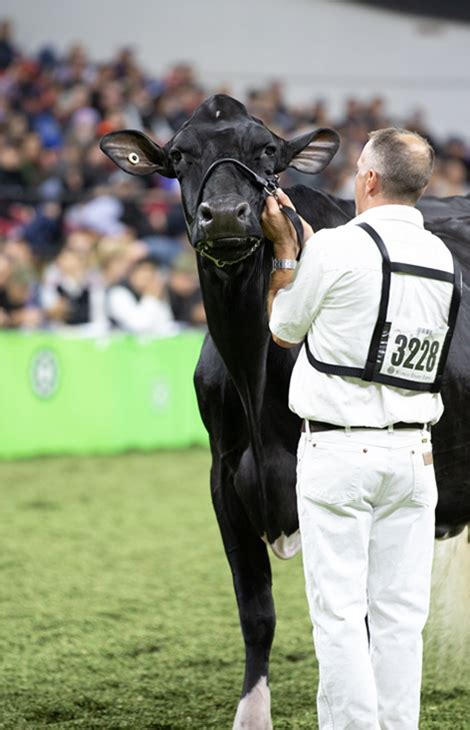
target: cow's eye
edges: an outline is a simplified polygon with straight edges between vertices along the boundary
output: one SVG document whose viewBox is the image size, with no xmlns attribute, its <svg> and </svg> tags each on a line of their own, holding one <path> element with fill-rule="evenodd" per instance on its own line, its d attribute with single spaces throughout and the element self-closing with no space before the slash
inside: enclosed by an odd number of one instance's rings
<svg viewBox="0 0 470 730">
<path fill-rule="evenodd" d="M 173 163 L 177 163 L 181 161 L 182 159 L 182 154 L 179 150 L 175 149 L 170 152 L 170 157 Z"/>
<path fill-rule="evenodd" d="M 265 154 L 270 157 L 274 155 L 276 151 L 276 147 L 273 145 L 268 145 L 265 149 Z"/>
</svg>

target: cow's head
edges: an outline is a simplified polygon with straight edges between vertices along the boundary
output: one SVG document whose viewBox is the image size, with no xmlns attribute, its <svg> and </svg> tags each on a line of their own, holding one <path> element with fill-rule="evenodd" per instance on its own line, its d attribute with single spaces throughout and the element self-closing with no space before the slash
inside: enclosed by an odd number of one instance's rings
<svg viewBox="0 0 470 730">
<path fill-rule="evenodd" d="M 264 237 L 259 222 L 265 197 L 259 183 L 234 162 L 218 164 L 205 176 L 211 165 L 222 158 L 233 158 L 243 163 L 259 176 L 268 179 L 290 166 L 307 173 L 318 173 L 329 163 L 339 147 L 339 136 L 334 130 L 326 128 L 316 130 L 287 141 L 273 133 L 259 120 L 251 116 L 239 101 L 224 95 L 215 95 L 204 102 L 164 147 L 159 146 L 139 131 L 119 131 L 108 134 L 101 140 L 101 149 L 124 171 L 137 175 L 157 173 L 167 177 L 176 177 L 180 182 L 184 207 L 192 244 L 200 251 L 210 254 L 214 259 L 228 263 L 238 261 L 256 248 Z"/>
</svg>

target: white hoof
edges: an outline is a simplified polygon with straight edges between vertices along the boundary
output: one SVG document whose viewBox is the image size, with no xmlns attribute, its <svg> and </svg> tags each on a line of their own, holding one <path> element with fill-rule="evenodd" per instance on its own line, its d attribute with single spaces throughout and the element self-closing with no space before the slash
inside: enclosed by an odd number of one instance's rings
<svg viewBox="0 0 470 730">
<path fill-rule="evenodd" d="M 296 532 L 286 536 L 283 532 L 273 543 L 268 543 L 266 535 L 262 536 L 263 541 L 269 546 L 276 557 L 283 560 L 288 560 L 294 557 L 301 549 L 301 542 L 299 529 Z"/>
<path fill-rule="evenodd" d="M 262 677 L 249 693 L 240 700 L 234 722 L 233 726 L 233 730 L 272 730 L 270 691 L 268 686 L 266 677 Z"/>
</svg>

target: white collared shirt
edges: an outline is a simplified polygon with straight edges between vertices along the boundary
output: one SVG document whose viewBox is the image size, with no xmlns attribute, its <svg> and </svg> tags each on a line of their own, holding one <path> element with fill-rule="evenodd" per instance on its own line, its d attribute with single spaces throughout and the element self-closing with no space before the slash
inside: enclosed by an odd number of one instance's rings
<svg viewBox="0 0 470 730">
<path fill-rule="evenodd" d="M 377 318 L 382 282 L 382 258 L 374 242 L 356 223 L 367 222 L 375 228 L 386 244 L 391 260 L 420 265 L 453 272 L 451 253 L 440 239 L 424 229 L 422 214 L 414 207 L 403 205 L 383 205 L 368 210 L 343 226 L 319 231 L 306 242 L 292 284 L 278 292 L 274 299 L 270 324 L 271 332 L 286 342 L 301 343 L 307 335 L 310 350 L 322 362 L 363 366 Z M 340 425 L 382 427 L 398 422 L 436 423 L 444 411 L 440 394 L 408 390 L 320 372 L 310 364 L 302 346 L 292 374 L 289 395 L 289 408 L 301 417 Z M 419 322 L 441 316 L 447 317 L 450 291 L 445 283 L 414 277 L 397 277 L 398 281 L 391 291 L 389 312 L 393 312 L 394 305 L 400 298 L 404 286 L 413 288 L 412 307 L 409 316 Z"/>
</svg>

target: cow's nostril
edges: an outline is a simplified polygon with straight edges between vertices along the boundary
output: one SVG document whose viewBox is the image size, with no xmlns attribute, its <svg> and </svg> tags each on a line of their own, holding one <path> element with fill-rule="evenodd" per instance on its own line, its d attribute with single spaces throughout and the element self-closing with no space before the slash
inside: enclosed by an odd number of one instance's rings
<svg viewBox="0 0 470 730">
<path fill-rule="evenodd" d="M 202 221 L 207 222 L 209 222 L 213 220 L 213 215 L 211 209 L 209 205 L 203 202 L 200 206 L 200 214 Z"/>
<path fill-rule="evenodd" d="M 241 203 L 238 207 L 237 211 L 237 215 L 238 219 L 243 220 L 247 217 L 249 211 L 249 207 L 248 203 Z"/>
</svg>

